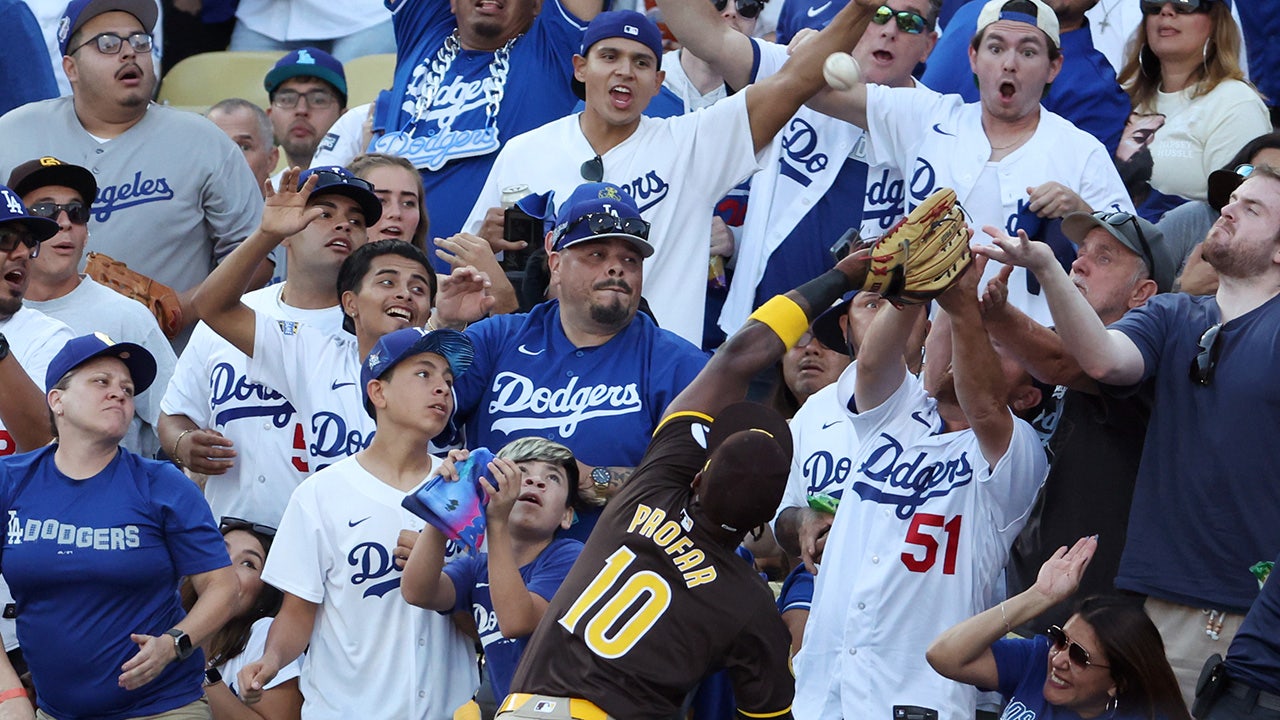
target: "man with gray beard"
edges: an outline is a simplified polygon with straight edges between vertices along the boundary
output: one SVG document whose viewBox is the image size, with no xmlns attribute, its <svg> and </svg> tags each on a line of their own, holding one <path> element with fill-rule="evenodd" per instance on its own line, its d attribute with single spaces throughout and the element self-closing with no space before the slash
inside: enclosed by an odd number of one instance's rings
<svg viewBox="0 0 1280 720">
<path fill-rule="evenodd" d="M 528 314 L 491 316 L 466 328 L 477 357 L 468 372 L 456 380 L 457 416 L 465 426 L 467 447 L 498 448 L 519 437 L 539 435 L 568 446 L 579 461 L 582 494 L 601 504 L 623 483 L 640 460 L 665 407 L 700 371 L 708 359 L 697 347 L 669 331 L 658 328 L 650 317 L 637 313 L 641 297 L 644 260 L 654 252 L 648 240 L 649 228 L 627 191 L 608 183 L 584 183 L 560 206 L 555 229 L 548 234 L 551 282 L 559 288 L 559 298 L 535 306 Z M 584 540 L 597 514 L 579 509 L 579 521 L 567 534 Z"/>
</svg>

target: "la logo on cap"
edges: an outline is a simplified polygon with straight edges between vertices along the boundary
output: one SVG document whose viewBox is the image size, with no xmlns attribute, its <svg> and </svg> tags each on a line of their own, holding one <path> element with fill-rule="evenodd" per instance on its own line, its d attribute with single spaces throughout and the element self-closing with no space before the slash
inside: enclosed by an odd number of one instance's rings
<svg viewBox="0 0 1280 720">
<path fill-rule="evenodd" d="M 639 31 L 637 27 L 632 25 L 625 25 L 623 29 L 624 32 L 629 35 L 637 36 L 639 35 Z"/>
<path fill-rule="evenodd" d="M 3 195 L 6 206 L 9 212 L 13 214 L 23 214 L 23 206 L 17 196 L 7 189 L 0 192 L 0 195 Z"/>
<path fill-rule="evenodd" d="M 316 62 L 314 58 L 310 55 L 308 50 L 304 49 L 298 51 L 297 64 L 315 64 Z"/>
</svg>

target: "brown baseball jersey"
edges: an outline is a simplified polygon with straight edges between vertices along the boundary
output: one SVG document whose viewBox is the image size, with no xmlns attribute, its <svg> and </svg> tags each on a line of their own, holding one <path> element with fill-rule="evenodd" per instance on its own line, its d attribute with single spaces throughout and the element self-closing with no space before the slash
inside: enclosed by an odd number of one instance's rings
<svg viewBox="0 0 1280 720">
<path fill-rule="evenodd" d="M 691 481 L 707 460 L 705 444 L 711 417 L 686 412 L 671 415 L 659 425 L 642 461 L 627 485 L 611 500 L 529 642 L 512 682 L 511 691 L 585 698 L 619 720 L 666 718 L 677 712 L 687 693 L 708 673 L 724 667 L 729 672 L 739 710 L 757 718 L 788 714 L 795 686 L 789 663 L 789 636 L 766 584 L 693 507 Z"/>
</svg>

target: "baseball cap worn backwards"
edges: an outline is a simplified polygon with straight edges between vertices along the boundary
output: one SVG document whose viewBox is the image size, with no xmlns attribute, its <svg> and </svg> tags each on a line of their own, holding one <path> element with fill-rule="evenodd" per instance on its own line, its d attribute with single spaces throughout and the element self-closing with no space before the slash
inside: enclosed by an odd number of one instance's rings
<svg viewBox="0 0 1280 720">
<path fill-rule="evenodd" d="M 553 250 L 560 251 L 576 244 L 593 240 L 616 237 L 629 241 L 644 259 L 652 256 L 655 248 L 648 242 L 649 224 L 643 220 L 633 198 L 623 189 L 610 183 L 585 183 L 579 185 L 560 208 L 557 214 L 553 238 Z"/>
<path fill-rule="evenodd" d="M 86 204 L 90 204 L 96 199 L 98 188 L 92 173 L 84 167 L 63 162 L 55 157 L 46 156 L 22 163 L 13 169 L 8 180 L 9 187 L 20 196 L 24 196 L 36 189 L 51 186 L 62 186 L 70 188 L 78 193 Z"/>
<path fill-rule="evenodd" d="M 317 183 L 311 194 L 312 198 L 330 194 L 348 197 L 359 205 L 364 216 L 366 227 L 372 226 L 380 220 L 382 209 L 381 202 L 372 190 L 372 184 L 365 180 L 356 176 L 342 166 L 317 166 L 302 172 L 299 177 L 299 190 L 312 175 L 318 176 Z"/>
<path fill-rule="evenodd" d="M 1054 48 L 1060 48 L 1059 21 L 1054 11 L 1041 0 L 989 0 L 982 9 L 979 15 L 975 35 L 981 34 L 984 29 L 994 23 L 1002 20 L 1025 23 L 1036 27 L 1045 33 Z"/>
<path fill-rule="evenodd" d="M 468 337 L 463 333 L 450 329 L 442 329 L 430 331 L 411 326 L 388 334 L 378 340 L 362 364 L 360 381 L 365 395 L 365 409 L 371 416 L 375 415 L 373 406 L 367 395 L 369 382 L 383 377 L 398 364 L 409 357 L 425 353 L 435 353 L 446 360 L 455 379 L 464 374 L 470 366 L 474 358 L 474 350 Z"/>
<path fill-rule="evenodd" d="M 586 57 L 591 47 L 601 40 L 613 38 L 621 38 L 641 42 L 653 52 L 657 63 L 656 68 L 660 70 L 663 53 L 662 34 L 656 24 L 642 13 L 629 10 L 616 10 L 599 13 L 590 23 L 584 33 L 579 55 Z M 578 98 L 585 100 L 585 85 L 574 78 L 572 83 L 573 89 Z"/>
<path fill-rule="evenodd" d="M 264 79 L 264 86 L 269 95 L 273 95 L 283 82 L 294 77 L 315 77 L 332 85 L 339 95 L 343 107 L 347 104 L 348 88 L 343 65 L 336 58 L 320 49 L 308 47 L 290 52 L 280 59 L 267 74 Z"/>
<path fill-rule="evenodd" d="M 1078 245 L 1093 228 L 1102 228 L 1124 246 L 1142 259 L 1161 293 L 1171 292 L 1180 258 L 1175 256 L 1174 250 L 1157 227 L 1144 219 L 1126 212 L 1101 212 L 1092 213 L 1076 212 L 1070 213 L 1063 220 L 1062 227 L 1063 235 Z"/>
<path fill-rule="evenodd" d="M 66 56 L 70 37 L 91 19 L 106 12 L 119 11 L 129 13 L 138 19 L 147 33 L 153 32 L 158 19 L 158 8 L 155 0 L 72 0 L 67 6 L 59 22 L 57 35 L 60 51 Z"/>
<path fill-rule="evenodd" d="M 105 334 L 100 332 L 74 338 L 68 341 L 49 363 L 46 374 L 46 393 L 50 390 L 68 373 L 92 359 L 105 356 L 114 357 L 122 361 L 129 370 L 133 382 L 135 395 L 146 391 L 156 377 L 156 363 L 153 356 L 143 346 L 130 342 L 117 343 Z"/>
</svg>

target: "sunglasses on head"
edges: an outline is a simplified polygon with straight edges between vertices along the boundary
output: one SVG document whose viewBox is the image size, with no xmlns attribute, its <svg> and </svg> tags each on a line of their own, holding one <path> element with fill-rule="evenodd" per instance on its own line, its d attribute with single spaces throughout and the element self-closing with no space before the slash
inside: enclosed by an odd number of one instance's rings
<svg viewBox="0 0 1280 720">
<path fill-rule="evenodd" d="M 920 34 L 926 31 L 929 27 L 928 21 L 920 14 L 910 11 L 896 11 L 887 5 L 882 5 L 875 10 L 871 19 L 875 24 L 885 25 L 892 19 L 896 19 L 898 27 L 901 31 L 911 34 Z"/>
<path fill-rule="evenodd" d="M 254 533 L 273 538 L 276 533 L 276 528 L 264 524 L 256 523 L 244 519 L 233 517 L 225 516 L 221 518 L 219 528 L 220 532 L 224 533 L 234 530 L 248 531 Z"/>
<path fill-rule="evenodd" d="M 1154 279 L 1156 264 L 1152 250 L 1135 215 L 1123 211 L 1109 212 L 1093 212 L 1094 218 L 1112 227 L 1119 228 L 1127 224 L 1132 223 L 1137 235 L 1142 251 L 1143 259 Z"/>
<path fill-rule="evenodd" d="M 29 206 L 28 211 L 30 215 L 57 221 L 60 213 L 65 211 L 70 222 L 76 225 L 86 225 L 90 216 L 90 208 L 81 202 L 74 200 L 65 204 L 61 204 L 49 202 L 41 202 Z"/>
<path fill-rule="evenodd" d="M 1211 0 L 1142 0 L 1141 6 L 1144 14 L 1149 15 L 1157 15 L 1161 13 L 1165 5 L 1172 5 L 1174 10 L 1177 14 L 1208 13 Z"/>
<path fill-rule="evenodd" d="M 153 46 L 153 36 L 145 32 L 135 32 L 126 37 L 113 33 L 101 33 L 70 50 L 66 55 L 71 55 L 88 45 L 95 44 L 98 51 L 105 55 L 114 55 L 119 53 L 126 41 L 136 53 L 150 53 Z"/>
<path fill-rule="evenodd" d="M 603 212 L 599 213 L 588 213 L 567 224 L 557 239 L 557 243 L 576 227 L 585 223 L 592 236 L 615 232 L 630 235 L 644 240 L 648 239 L 650 224 L 639 218 L 620 218 L 612 214 Z"/>
<path fill-rule="evenodd" d="M 0 227 L 0 253 L 11 253 L 21 244 L 31 249 L 30 257 L 35 258 L 38 254 L 39 244 L 27 229 L 18 227 Z"/>
<path fill-rule="evenodd" d="M 1201 386 L 1207 386 L 1211 383 L 1220 352 L 1217 342 L 1223 323 L 1217 323 L 1208 328 L 1201 336 L 1198 342 L 1199 351 L 1192 361 L 1190 368 L 1190 377 L 1192 381 Z"/>
<path fill-rule="evenodd" d="M 735 5 L 737 14 L 742 17 L 748 19 L 756 18 L 762 11 L 767 0 L 735 0 Z M 727 6 L 727 0 L 712 0 L 713 4 L 718 12 L 723 12 Z"/>
<path fill-rule="evenodd" d="M 337 184 L 352 186 L 373 192 L 374 187 L 370 182 L 358 177 L 341 175 L 341 174 L 329 171 L 318 171 L 312 174 L 318 178 L 316 189 Z"/>
<path fill-rule="evenodd" d="M 1059 653 L 1066 649 L 1070 662 L 1081 668 L 1094 667 L 1110 669 L 1110 666 L 1097 663 L 1091 661 L 1090 653 L 1081 646 L 1070 639 L 1061 626 L 1053 625 L 1047 628 L 1046 633 L 1052 644 L 1052 648 L 1055 653 Z"/>
</svg>

